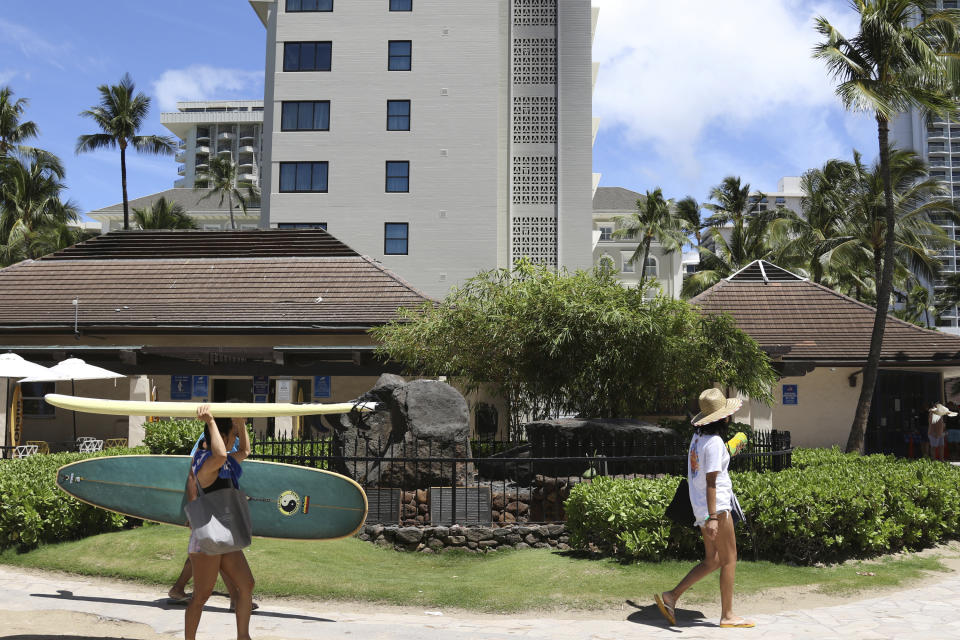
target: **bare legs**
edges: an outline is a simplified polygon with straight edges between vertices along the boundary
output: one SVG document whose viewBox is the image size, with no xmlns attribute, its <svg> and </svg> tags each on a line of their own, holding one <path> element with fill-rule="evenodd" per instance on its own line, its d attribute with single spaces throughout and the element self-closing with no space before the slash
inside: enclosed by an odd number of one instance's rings
<svg viewBox="0 0 960 640">
<path fill-rule="evenodd" d="M 168 597 L 175 600 L 184 600 L 188 597 L 185 591 L 187 585 L 191 579 L 192 575 L 191 561 L 189 555 L 185 561 L 180 575 L 175 583 L 168 592 Z M 235 608 L 237 597 L 237 589 L 226 573 L 221 568 L 220 575 L 229 594 L 231 605 L 231 609 Z"/>
<path fill-rule="evenodd" d="M 204 605 L 212 593 L 218 573 L 222 573 L 228 585 L 232 583 L 231 594 L 236 608 L 237 636 L 238 640 L 249 640 L 249 623 L 252 605 L 252 593 L 254 582 L 250 569 L 241 550 L 227 554 L 211 556 L 200 553 L 190 553 L 190 559 L 194 582 L 194 591 L 185 613 L 185 640 L 194 640 Z"/>
<path fill-rule="evenodd" d="M 704 534 L 705 559 L 697 565 L 670 591 L 664 592 L 661 596 L 665 604 L 672 609 L 685 591 L 719 568 L 720 572 L 721 607 L 721 624 L 731 624 L 745 622 L 733 614 L 733 596 L 737 556 L 735 532 L 732 518 L 729 513 L 721 512 L 717 536 L 713 539 Z"/>
</svg>

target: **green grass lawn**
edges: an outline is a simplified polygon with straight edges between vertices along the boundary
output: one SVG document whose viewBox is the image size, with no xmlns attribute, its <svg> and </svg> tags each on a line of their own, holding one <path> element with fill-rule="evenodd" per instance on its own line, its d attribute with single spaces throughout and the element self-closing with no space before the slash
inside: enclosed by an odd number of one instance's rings
<svg viewBox="0 0 960 640">
<path fill-rule="evenodd" d="M 625 565 L 609 560 L 595 560 L 573 557 L 545 549 L 498 552 L 483 556 L 452 552 L 435 555 L 394 552 L 352 538 L 328 543 L 255 539 L 247 554 L 257 582 L 256 594 L 432 607 L 454 607 L 487 612 L 511 612 L 527 610 L 598 609 L 620 606 L 626 599 L 647 602 L 655 591 L 671 588 L 692 565 L 688 562 L 671 561 Z M 22 555 L 10 550 L 0 553 L 0 563 L 12 565 L 160 584 L 164 592 L 180 573 L 189 535 L 186 529 L 162 525 L 148 526 L 40 548 Z M 925 576 L 924 572 L 947 570 L 937 558 L 908 555 L 824 568 L 787 566 L 764 562 L 741 562 L 737 570 L 737 592 L 744 595 L 773 588 L 813 585 L 828 593 L 854 592 L 871 588 L 895 586 Z M 687 602 L 714 601 L 719 597 L 716 578 L 702 581 L 684 597 Z M 870 577 L 859 576 L 857 571 L 875 573 Z"/>
</svg>

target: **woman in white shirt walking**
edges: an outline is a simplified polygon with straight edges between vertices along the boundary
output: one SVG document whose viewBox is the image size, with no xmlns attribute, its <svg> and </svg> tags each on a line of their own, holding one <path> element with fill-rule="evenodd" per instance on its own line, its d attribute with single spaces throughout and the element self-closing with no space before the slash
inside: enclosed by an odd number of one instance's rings
<svg viewBox="0 0 960 640">
<path fill-rule="evenodd" d="M 690 499 L 695 519 L 694 525 L 700 527 L 704 539 L 705 559 L 688 573 L 673 589 L 654 596 L 659 610 L 671 624 L 676 624 L 675 607 L 682 594 L 696 583 L 720 568 L 721 611 L 720 628 L 743 628 L 756 626 L 751 622 L 733 614 L 733 598 L 737 553 L 734 524 L 743 516 L 733 492 L 728 470 L 730 456 L 725 439 L 726 428 L 731 416 L 740 408 L 742 401 L 738 398 L 727 399 L 719 389 L 706 389 L 699 397 L 700 412 L 691 422 L 698 428 L 691 441 L 688 456 L 688 478 Z"/>
</svg>

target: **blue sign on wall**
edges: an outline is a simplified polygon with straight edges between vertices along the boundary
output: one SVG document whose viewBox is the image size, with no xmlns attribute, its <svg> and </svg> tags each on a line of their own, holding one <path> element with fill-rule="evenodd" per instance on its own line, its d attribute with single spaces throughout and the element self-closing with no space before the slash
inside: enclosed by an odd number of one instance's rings
<svg viewBox="0 0 960 640">
<path fill-rule="evenodd" d="M 265 395 L 258 395 L 254 396 L 254 402 L 257 403 L 266 403 L 267 401 L 267 396 Z"/>
<path fill-rule="evenodd" d="M 192 383 L 190 375 L 171 375 L 171 387 L 170 396 L 171 400 L 190 400 L 192 392 Z"/>
<path fill-rule="evenodd" d="M 208 396 L 208 376 L 193 376 L 193 380 L 192 391 L 193 397 L 199 397 L 204 398 Z"/>
<path fill-rule="evenodd" d="M 798 405 L 798 385 L 794 384 L 784 384 L 782 387 L 782 405 Z"/>
<path fill-rule="evenodd" d="M 314 376 L 313 393 L 313 398 L 331 398 L 331 376 Z"/>
<path fill-rule="evenodd" d="M 269 376 L 254 376 L 253 381 L 253 391 L 254 395 L 268 395 L 269 391 Z"/>
</svg>

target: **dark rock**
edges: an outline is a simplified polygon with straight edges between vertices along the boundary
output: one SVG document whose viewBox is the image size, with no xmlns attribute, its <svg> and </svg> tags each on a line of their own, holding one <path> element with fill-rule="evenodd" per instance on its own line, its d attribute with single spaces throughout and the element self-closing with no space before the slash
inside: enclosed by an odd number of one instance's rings
<svg viewBox="0 0 960 640">
<path fill-rule="evenodd" d="M 454 546 L 458 546 L 463 545 L 466 541 L 466 536 L 448 536 L 445 541 L 450 545 Z"/>
<path fill-rule="evenodd" d="M 397 530 L 395 539 L 398 544 L 415 544 L 420 542 L 423 536 L 422 530 L 416 527 L 406 527 Z"/>
<path fill-rule="evenodd" d="M 510 533 L 504 540 L 507 544 L 512 546 L 519 544 L 522 540 L 521 536 L 514 533 Z"/>
<path fill-rule="evenodd" d="M 417 514 L 417 508 L 415 504 L 403 504 L 402 510 L 403 518 L 415 518 Z"/>
<path fill-rule="evenodd" d="M 678 434 L 673 430 L 639 420 L 585 419 L 578 418 L 533 422 L 525 425 L 528 440 L 531 446 L 531 458 L 606 456 L 633 456 L 652 455 L 676 448 L 679 441 Z M 538 462 L 534 464 L 534 473 L 549 476 L 582 476 L 590 466 L 585 461 L 575 461 Z M 595 463 L 599 472 L 606 474 L 651 473 L 655 471 L 651 462 L 606 462 L 598 459 Z"/>
<path fill-rule="evenodd" d="M 532 534 L 528 534 L 524 537 L 524 541 L 531 545 L 533 545 L 537 544 L 540 540 L 536 536 L 531 533 Z"/>
<path fill-rule="evenodd" d="M 480 477 L 493 480 L 512 480 L 523 485 L 529 485 L 533 475 L 533 464 L 528 460 L 531 456 L 531 445 L 521 445 L 492 455 L 481 459 L 477 460 L 477 469 Z"/>
<path fill-rule="evenodd" d="M 528 505 L 522 502 L 515 502 L 517 501 L 508 503 L 505 510 L 516 515 L 519 515 L 527 513 L 529 509 Z"/>
<path fill-rule="evenodd" d="M 361 534 L 356 537 L 362 541 L 368 542 L 372 539 L 370 535 L 366 533 Z"/>
<path fill-rule="evenodd" d="M 426 515 L 429 511 L 429 507 L 427 504 L 419 503 L 416 508 L 421 515 Z"/>
<path fill-rule="evenodd" d="M 452 528 L 443 526 L 432 527 L 432 531 L 431 535 L 437 538 L 442 539 L 453 533 Z"/>
<path fill-rule="evenodd" d="M 358 398 L 356 402 L 376 402 L 382 405 L 377 411 L 363 414 L 355 412 L 340 415 L 339 423 L 335 425 L 338 437 L 334 439 L 334 447 L 332 464 L 335 470 L 354 479 L 364 486 L 376 485 L 379 479 L 380 467 L 375 461 L 363 460 L 349 460 L 350 457 L 381 458 L 392 442 L 399 438 L 403 433 L 396 433 L 390 410 L 390 404 L 394 390 L 406 383 L 402 377 L 391 374 L 382 374 L 372 389 Z"/>
<path fill-rule="evenodd" d="M 547 548 L 551 548 L 551 545 L 543 542 L 538 542 L 534 544 L 533 543 L 533 547 L 538 549 Z"/>
<path fill-rule="evenodd" d="M 428 541 L 427 546 L 435 551 L 443 549 L 445 545 L 443 541 L 438 539 L 432 539 Z"/>
<path fill-rule="evenodd" d="M 506 502 L 507 502 L 503 493 L 494 493 L 491 502 L 491 508 L 497 511 L 501 511 L 505 508 Z"/>
<path fill-rule="evenodd" d="M 491 539 L 494 537 L 494 532 L 488 529 L 475 528 L 464 529 L 464 535 L 468 541 L 474 542 L 478 542 Z"/>
<path fill-rule="evenodd" d="M 483 540 L 477 543 L 479 548 L 490 550 L 488 549 L 498 546 L 499 542 L 495 540 Z"/>
<path fill-rule="evenodd" d="M 514 545 L 514 548 L 517 550 L 530 549 L 531 547 L 530 545 L 523 542 L 521 542 Z"/>
<path fill-rule="evenodd" d="M 467 548 L 471 550 L 477 549 L 479 545 L 479 543 L 474 541 L 468 541 L 466 544 Z"/>
<path fill-rule="evenodd" d="M 556 546 L 558 550 L 566 551 L 571 549 L 571 548 L 568 544 L 564 543 L 560 543 Z"/>
<path fill-rule="evenodd" d="M 375 540 L 374 544 L 378 546 L 385 547 L 392 547 L 393 543 L 385 538 L 386 537 L 381 536 Z"/>
<path fill-rule="evenodd" d="M 557 536 L 562 535 L 565 531 L 565 526 L 560 524 L 550 524 L 545 526 L 546 534 L 550 536 Z"/>
<path fill-rule="evenodd" d="M 393 541 L 395 537 L 399 527 L 394 526 L 392 527 L 385 527 L 382 532 L 383 536 L 388 540 Z"/>
</svg>

